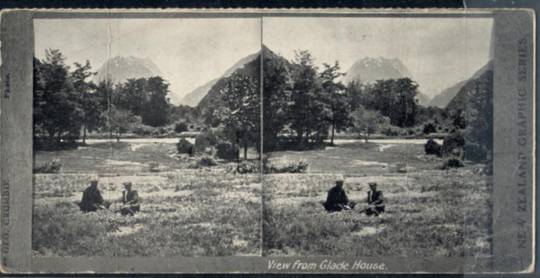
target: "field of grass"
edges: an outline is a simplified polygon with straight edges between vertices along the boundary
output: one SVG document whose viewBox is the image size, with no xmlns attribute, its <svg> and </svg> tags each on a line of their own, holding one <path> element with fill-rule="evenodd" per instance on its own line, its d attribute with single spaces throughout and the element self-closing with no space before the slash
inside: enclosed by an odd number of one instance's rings
<svg viewBox="0 0 540 278">
<path fill-rule="evenodd" d="M 34 254 L 40 256 L 257 256 L 289 256 L 298 255 L 451 257 L 456 256 L 478 257 L 489 256 L 491 251 L 491 200 L 489 178 L 483 171 L 484 165 L 467 163 L 462 169 L 440 170 L 442 159 L 424 155 L 423 145 L 411 143 L 377 143 L 345 142 L 322 150 L 274 152 L 270 154 L 270 162 L 304 160 L 310 165 L 307 173 L 287 174 L 251 175 L 234 174 L 234 163 L 220 162 L 217 166 L 192 169 L 194 160 L 177 154 L 174 143 L 124 143 L 113 144 L 99 143 L 73 150 L 35 153 L 35 165 L 41 165 L 56 159 L 63 166 L 58 174 L 35 174 L 33 241 Z M 124 217 L 110 211 L 82 214 L 76 204 L 93 173 L 100 173 L 99 185 L 106 200 L 117 200 L 121 197 L 122 182 L 130 180 L 142 198 L 141 212 L 132 217 Z M 367 182 L 376 181 L 385 195 L 387 212 L 380 217 L 368 217 L 355 211 L 327 214 L 321 206 L 337 175 L 346 176 L 345 188 L 350 198 L 362 207 L 367 193 Z M 150 167 L 156 161 L 158 167 Z"/>
<path fill-rule="evenodd" d="M 62 172 L 55 174 L 34 174 L 34 211 L 32 244 L 35 255 L 42 256 L 253 256 L 261 255 L 261 187 L 259 175 L 241 175 L 228 172 L 231 165 L 223 163 L 211 168 L 190 169 L 191 159 L 176 157 L 175 144 L 149 144 L 137 146 L 121 143 L 112 145 L 90 145 L 81 149 L 52 152 L 37 152 L 35 158 L 36 165 L 56 159 L 62 164 Z M 142 200 L 141 211 L 133 217 L 125 217 L 108 210 L 91 213 L 81 213 L 76 203 L 80 200 L 83 190 L 89 185 L 89 176 L 93 173 L 99 173 L 99 187 L 105 199 L 111 201 L 120 200 L 123 181 L 132 181 Z M 149 163 L 155 161 L 159 163 L 158 169 L 151 170 Z"/>
<path fill-rule="evenodd" d="M 445 170 L 438 170 L 443 161 L 437 158 L 424 156 L 422 145 L 407 144 L 387 145 L 354 143 L 329 148 L 304 152 L 279 152 L 271 154 L 271 160 L 306 160 L 310 166 L 308 174 L 273 174 L 264 176 L 263 254 L 271 256 L 314 256 L 321 255 L 354 256 L 469 257 L 489 256 L 491 251 L 491 222 L 489 177 L 483 173 L 483 165 L 466 164 L 464 168 Z M 330 214 L 324 211 L 322 204 L 325 200 L 327 191 L 332 187 L 338 174 L 345 174 L 345 188 L 351 200 L 359 202 L 361 208 L 365 203 L 368 189 L 367 182 L 376 181 L 384 193 L 387 212 L 380 217 L 369 217 L 354 210 Z"/>
</svg>

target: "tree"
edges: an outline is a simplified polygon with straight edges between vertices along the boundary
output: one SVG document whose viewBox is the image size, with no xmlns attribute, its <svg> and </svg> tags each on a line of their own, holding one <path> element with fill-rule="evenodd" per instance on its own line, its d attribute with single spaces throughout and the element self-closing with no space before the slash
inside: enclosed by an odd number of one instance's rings
<svg viewBox="0 0 540 278">
<path fill-rule="evenodd" d="M 465 157 L 469 160 L 478 162 L 483 161 L 487 161 L 491 157 L 493 149 L 493 71 L 488 70 L 472 83 L 471 88 L 471 92 L 467 101 L 467 106 L 466 115 L 468 123 L 464 131 L 465 143 Z"/>
<path fill-rule="evenodd" d="M 45 59 L 41 61 L 35 58 L 34 63 L 34 112 L 33 110 L 35 136 L 40 140 L 46 138 L 47 143 L 59 146 L 64 141 L 74 142 L 79 136 L 83 115 L 83 110 L 80 104 L 79 97 L 73 88 L 73 85 L 69 77 L 69 67 L 64 64 L 65 58 L 59 50 L 52 50 L 50 49 L 45 51 Z"/>
<path fill-rule="evenodd" d="M 171 106 L 167 97 L 169 84 L 162 78 L 157 76 L 148 78 L 129 79 L 123 84 L 118 84 L 114 90 L 112 101 L 117 108 L 130 111 L 134 114 L 141 117 L 143 124 L 156 127 L 166 125 L 169 121 L 170 112 Z"/>
<path fill-rule="evenodd" d="M 143 123 L 152 126 L 162 126 L 168 123 L 169 109 L 169 100 L 167 97 L 169 84 L 165 82 L 164 78 L 157 76 L 148 78 L 147 83 L 146 89 L 148 96 L 148 100 L 143 111 L 141 115 Z"/>
<path fill-rule="evenodd" d="M 181 133 L 187 131 L 188 131 L 188 127 L 186 123 L 184 122 L 177 122 L 176 124 L 175 122 L 174 131 L 177 133 Z"/>
<path fill-rule="evenodd" d="M 235 73 L 227 79 L 227 84 L 220 92 L 220 96 L 224 104 L 221 108 L 217 110 L 217 117 L 224 126 L 227 137 L 231 139 L 231 143 L 235 144 L 241 142 L 244 152 L 244 159 L 247 159 L 247 150 L 250 145 L 256 145 L 260 138 L 259 129 L 260 131 L 260 99 L 258 81 L 250 77 Z"/>
<path fill-rule="evenodd" d="M 381 112 L 381 114 L 390 118 L 390 124 L 401 127 L 412 127 L 416 122 L 416 117 L 418 106 L 415 98 L 418 92 L 418 84 L 408 78 L 379 80 L 374 84 L 366 88 L 365 106 Z"/>
<path fill-rule="evenodd" d="M 384 125 L 386 120 L 384 116 L 378 111 L 370 110 L 366 110 L 363 106 L 359 106 L 359 108 L 352 112 L 353 126 L 353 131 L 358 133 L 363 136 L 366 143 L 368 142 L 369 136 L 379 129 L 380 126 Z"/>
<path fill-rule="evenodd" d="M 279 134 L 283 129 L 289 120 L 288 107 L 291 100 L 292 81 L 290 72 L 286 60 L 274 59 L 269 55 L 264 57 L 263 63 L 264 67 L 263 78 L 263 145 L 265 152 L 270 152 L 276 149 Z"/>
<path fill-rule="evenodd" d="M 148 109 L 147 105 L 149 97 L 147 91 L 148 80 L 145 78 L 139 78 L 135 79 L 129 79 L 123 84 L 119 84 L 116 89 L 113 102 L 119 108 L 131 111 L 133 113 L 138 116 L 142 116 L 145 110 Z"/>
<path fill-rule="evenodd" d="M 295 131 L 297 144 L 299 148 L 307 147 L 311 142 L 322 143 L 327 136 L 331 120 L 331 108 L 328 104 L 322 89 L 321 83 L 317 73 L 317 69 L 314 65 L 312 56 L 308 51 L 302 50 L 296 52 L 296 57 L 293 64 L 293 82 L 291 98 L 291 104 L 288 108 L 288 113 L 290 116 L 290 127 Z"/>
<path fill-rule="evenodd" d="M 95 86 L 92 82 L 87 80 L 87 79 L 96 73 L 90 71 L 91 67 L 90 62 L 87 60 L 85 64 L 75 63 L 75 69 L 71 74 L 71 82 L 72 82 L 74 91 L 78 94 L 80 99 L 79 101 L 82 108 L 83 115 L 82 119 L 83 131 L 82 143 L 84 144 L 86 141 L 87 130 L 95 130 L 99 125 L 101 121 L 101 115 L 102 111 L 100 108 L 99 101 L 95 92 Z"/>
<path fill-rule="evenodd" d="M 334 137 L 336 129 L 339 131 L 346 128 L 350 125 L 350 120 L 349 113 L 350 107 L 348 102 L 347 93 L 345 90 L 345 86 L 340 82 L 335 80 L 345 74 L 339 72 L 340 68 L 338 61 L 332 66 L 328 64 L 323 64 L 324 68 L 320 75 L 322 83 L 322 89 L 327 95 L 327 102 L 330 106 L 331 116 L 330 115 L 331 135 L 330 145 L 334 143 Z"/>
<path fill-rule="evenodd" d="M 131 128 L 135 125 L 140 124 L 141 120 L 140 118 L 129 111 L 116 108 L 115 106 L 112 106 L 104 113 L 105 123 L 107 127 L 110 132 L 115 134 L 118 143 L 120 140 L 120 136 Z"/>
<path fill-rule="evenodd" d="M 350 107 L 350 111 L 354 111 L 355 110 L 361 105 L 366 105 L 365 100 L 365 96 L 364 98 L 362 84 L 355 80 L 354 80 L 348 84 L 346 88 L 347 101 L 348 101 Z"/>
</svg>

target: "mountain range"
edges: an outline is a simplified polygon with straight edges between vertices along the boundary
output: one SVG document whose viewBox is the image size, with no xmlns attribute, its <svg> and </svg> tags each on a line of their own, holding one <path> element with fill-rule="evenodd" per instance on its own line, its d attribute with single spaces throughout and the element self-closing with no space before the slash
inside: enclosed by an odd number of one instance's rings
<svg viewBox="0 0 540 278">
<path fill-rule="evenodd" d="M 480 103 L 482 101 L 492 101 L 492 93 L 493 81 L 492 83 L 493 75 L 493 62 L 489 61 L 487 64 L 474 73 L 472 77 L 464 81 L 460 82 L 461 86 L 455 95 L 448 103 L 445 107 L 447 111 L 456 110 L 466 110 L 474 104 Z"/>
<path fill-rule="evenodd" d="M 235 71 L 251 61 L 257 57 L 258 57 L 258 52 L 247 56 L 241 59 L 228 69 L 227 69 L 221 77 L 211 80 L 204 84 L 198 87 L 190 93 L 185 96 L 181 101 L 182 104 L 194 107 L 198 105 L 201 100 L 205 97 L 210 90 L 219 80 L 219 79 L 228 77 Z"/>
<path fill-rule="evenodd" d="M 286 61 L 286 59 L 276 54 L 265 46 L 263 46 L 262 50 L 256 53 L 251 54 L 241 59 L 225 71 L 221 77 L 213 79 L 202 85 L 183 97 L 179 103 L 194 107 L 206 106 L 224 85 L 225 79 L 238 70 L 248 75 L 259 74 L 259 59 L 261 52 L 265 57 L 270 56 L 274 59 L 281 59 Z M 415 79 L 405 65 L 397 58 L 392 59 L 381 57 L 365 57 L 357 61 L 347 70 L 345 75 L 342 80 L 345 84 L 354 81 L 358 81 L 364 83 L 371 83 L 383 79 L 408 78 Z M 95 83 L 108 79 L 115 83 L 124 81 L 130 78 L 146 78 L 162 74 L 158 67 L 148 58 L 140 58 L 132 56 L 123 57 L 117 56 L 108 60 L 98 69 L 94 79 Z M 433 106 L 444 108 L 452 101 L 463 87 L 471 80 L 479 78 L 489 67 L 489 63 L 468 79 L 463 80 L 447 88 L 430 100 L 428 96 L 420 92 L 417 96 L 418 104 L 425 106 Z"/>
<path fill-rule="evenodd" d="M 161 76 L 162 74 L 158 67 L 148 58 L 140 58 L 132 56 L 116 56 L 109 59 L 98 69 L 96 74 L 94 77 L 94 82 L 98 83 L 105 80 L 109 80 L 114 83 L 123 82 L 131 78 L 146 78 L 156 76 Z"/>
<path fill-rule="evenodd" d="M 414 80 L 413 76 L 406 66 L 402 63 L 400 59 L 394 58 L 393 59 L 382 57 L 364 57 L 353 64 L 346 73 L 343 79 L 344 83 L 348 84 L 354 81 L 364 83 L 373 83 L 379 80 L 391 79 L 408 78 Z M 421 92 L 417 93 L 417 99 L 419 104 L 424 106 L 428 104 L 430 100 L 429 97 Z"/>
<path fill-rule="evenodd" d="M 392 59 L 381 57 L 366 57 L 359 60 L 352 65 L 346 73 L 343 80 L 346 84 L 354 81 L 364 83 L 372 83 L 378 80 L 388 79 L 409 78 L 413 79 L 413 76 L 403 63 L 397 58 Z"/>
<path fill-rule="evenodd" d="M 440 108 L 444 108 L 448 106 L 450 102 L 454 99 L 461 89 L 471 80 L 477 79 L 483 74 L 487 71 L 492 70 L 492 62 L 488 62 L 488 63 L 474 73 L 470 78 L 460 81 L 453 85 L 445 89 L 439 94 L 432 98 L 430 102 L 429 101 L 429 106 L 435 106 Z"/>
</svg>

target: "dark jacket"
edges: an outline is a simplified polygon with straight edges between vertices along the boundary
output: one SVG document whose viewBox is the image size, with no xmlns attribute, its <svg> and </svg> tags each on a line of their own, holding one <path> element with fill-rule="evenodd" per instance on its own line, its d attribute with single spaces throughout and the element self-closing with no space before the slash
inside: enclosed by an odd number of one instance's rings
<svg viewBox="0 0 540 278">
<path fill-rule="evenodd" d="M 140 199 L 137 191 L 136 190 L 132 190 L 130 191 L 123 191 L 122 194 L 122 202 L 124 205 L 128 205 L 133 209 L 136 211 L 139 211 L 140 207 Z"/>
<path fill-rule="evenodd" d="M 324 206 L 327 211 L 341 211 L 343 208 L 343 206 L 348 205 L 349 201 L 346 193 L 343 189 L 336 186 L 332 187 L 328 192 L 326 203 L 325 202 Z"/>
<path fill-rule="evenodd" d="M 99 207 L 105 205 L 105 203 L 100 191 L 97 187 L 94 187 L 90 186 L 84 190 L 83 193 L 80 205 L 80 209 L 84 212 L 96 211 Z"/>
<path fill-rule="evenodd" d="M 381 205 L 384 203 L 382 191 L 374 191 L 370 190 L 367 192 L 368 196 L 367 200 L 368 204 L 375 205 Z"/>
<path fill-rule="evenodd" d="M 367 199 L 368 205 L 373 205 L 374 207 L 375 208 L 369 210 L 372 212 L 380 213 L 385 211 L 385 207 L 384 202 L 383 195 L 382 191 L 375 191 L 369 190 L 367 193 Z"/>
</svg>

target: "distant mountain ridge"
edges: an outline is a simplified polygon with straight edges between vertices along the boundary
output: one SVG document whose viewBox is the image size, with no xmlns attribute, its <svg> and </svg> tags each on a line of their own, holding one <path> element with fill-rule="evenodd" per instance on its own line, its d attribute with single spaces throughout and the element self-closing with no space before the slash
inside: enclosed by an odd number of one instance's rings
<svg viewBox="0 0 540 278">
<path fill-rule="evenodd" d="M 459 82 L 458 82 L 452 86 L 449 87 L 445 89 L 438 94 L 433 97 L 429 103 L 429 106 L 433 106 L 437 107 L 442 108 L 446 107 L 451 100 L 456 96 L 460 89 L 464 86 L 467 81 L 468 80 L 463 80 Z"/>
<path fill-rule="evenodd" d="M 96 83 L 106 80 L 110 80 L 114 83 L 123 82 L 131 78 L 145 78 L 162 75 L 162 73 L 158 67 L 148 58 L 140 58 L 132 56 L 116 56 L 109 59 L 98 69 L 94 79 Z"/>
<path fill-rule="evenodd" d="M 470 78 L 460 81 L 453 85 L 445 89 L 439 94 L 433 97 L 429 103 L 429 106 L 435 106 L 440 108 L 444 108 L 448 106 L 450 102 L 454 99 L 459 92 L 470 80 L 477 79 L 486 71 L 490 70 L 490 66 L 492 69 L 492 62 L 490 61 L 485 65 L 476 71 Z"/>
<path fill-rule="evenodd" d="M 467 110 L 471 103 L 471 102 L 488 101 L 492 101 L 493 73 L 493 62 L 491 61 L 474 73 L 472 77 L 465 81 L 457 93 L 448 103 L 445 107 L 447 111 L 456 110 Z M 474 100 L 479 98 L 483 98 L 476 101 Z"/>
<path fill-rule="evenodd" d="M 211 80 L 204 84 L 198 87 L 190 93 L 185 96 L 181 101 L 182 104 L 194 107 L 198 105 L 202 99 L 206 96 L 212 87 L 217 83 L 219 79 L 229 77 L 233 72 L 242 67 L 248 63 L 252 61 L 259 55 L 259 52 L 246 56 L 238 61 L 231 67 L 227 69 L 221 77 Z"/>
<path fill-rule="evenodd" d="M 382 57 L 365 57 L 355 62 L 346 73 L 343 80 L 346 84 L 354 81 L 364 83 L 372 83 L 378 80 L 408 78 L 414 79 L 412 75 L 405 65 L 399 59 L 395 58 L 391 59 Z"/>
</svg>

